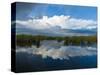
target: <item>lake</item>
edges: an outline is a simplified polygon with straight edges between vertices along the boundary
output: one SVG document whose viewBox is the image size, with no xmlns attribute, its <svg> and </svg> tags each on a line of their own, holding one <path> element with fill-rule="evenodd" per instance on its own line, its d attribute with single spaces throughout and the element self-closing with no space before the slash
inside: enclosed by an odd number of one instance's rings
<svg viewBox="0 0 100 75">
<path fill-rule="evenodd" d="M 77 46 L 71 45 L 65 46 L 63 45 L 63 41 L 59 42 L 51 40 L 47 41 L 48 40 L 43 40 L 45 41 L 40 42 L 40 47 L 38 48 L 34 45 L 33 45 L 30 47 L 18 47 L 17 45 L 16 50 L 16 71 L 18 72 L 39 71 L 55 70 L 70 69 L 74 69 L 91 68 L 96 68 L 97 66 L 97 48 L 96 44 L 94 44 L 90 46 Z"/>
</svg>

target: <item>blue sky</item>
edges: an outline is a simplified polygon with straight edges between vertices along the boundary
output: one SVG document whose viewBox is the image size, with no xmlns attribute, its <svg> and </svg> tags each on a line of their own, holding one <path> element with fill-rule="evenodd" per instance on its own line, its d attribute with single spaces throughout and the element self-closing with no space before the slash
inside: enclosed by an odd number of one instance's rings
<svg viewBox="0 0 100 75">
<path fill-rule="evenodd" d="M 84 19 L 88 19 L 97 20 L 97 14 L 96 16 L 97 12 L 97 8 L 95 7 L 82 6 L 78 6 L 66 5 L 61 5 L 47 4 L 40 4 L 32 3 L 34 4 L 30 3 L 17 3 L 16 10 L 17 8 L 17 13 L 16 11 L 17 16 L 15 16 L 19 19 L 26 19 L 30 17 L 36 17 L 41 18 L 42 16 L 46 16 L 50 17 L 56 15 L 70 15 L 71 17 Z"/>
<path fill-rule="evenodd" d="M 30 30 L 33 30 L 29 33 L 35 34 L 34 33 L 38 32 L 42 34 L 43 33 L 51 35 L 61 35 L 59 36 L 74 35 L 78 34 L 81 35 L 89 35 L 94 34 L 92 35 L 96 34 L 97 30 L 97 7 L 82 6 L 70 5 L 65 5 L 51 4 L 47 4 L 31 3 L 16 3 L 16 22 L 18 27 L 22 27 L 20 29 L 22 30 L 19 30 L 23 32 L 24 29 L 27 28 L 26 30 L 29 32 Z M 37 31 L 38 29 L 40 31 Z M 35 29 L 36 31 L 34 31 Z M 64 30 L 65 29 L 67 30 Z"/>
</svg>

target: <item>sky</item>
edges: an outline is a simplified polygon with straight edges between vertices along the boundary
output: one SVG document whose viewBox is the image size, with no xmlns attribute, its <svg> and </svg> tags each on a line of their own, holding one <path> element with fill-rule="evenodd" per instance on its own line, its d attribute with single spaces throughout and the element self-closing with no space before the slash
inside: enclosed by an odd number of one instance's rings
<svg viewBox="0 0 100 75">
<path fill-rule="evenodd" d="M 61 33 L 65 35 L 69 33 L 70 32 L 62 31 L 64 29 L 74 30 L 78 30 L 79 33 L 81 29 L 82 30 L 87 30 L 91 31 L 91 34 L 94 30 L 96 33 L 97 25 L 97 8 L 95 7 L 84 6 L 64 5 L 47 4 L 31 3 L 16 3 L 16 21 L 17 25 L 21 25 L 17 27 L 22 27 L 22 26 L 29 29 L 35 29 L 47 31 L 45 30 L 48 29 L 48 34 L 52 31 L 54 31 L 55 35 L 57 33 L 61 34 Z"/>
<path fill-rule="evenodd" d="M 32 18 L 37 18 L 35 17 L 42 18 L 42 16 L 46 16 L 51 17 L 55 15 L 59 15 L 57 16 L 63 15 L 68 16 L 69 15 L 75 18 L 88 19 L 97 20 L 97 8 L 96 7 L 82 6 L 78 6 L 74 5 L 76 6 L 72 5 L 59 5 L 55 4 L 57 5 L 51 4 L 46 4 L 32 3 L 17 3 L 16 6 L 16 15 L 17 19 L 22 19 L 26 18 L 27 19 L 31 17 Z"/>
</svg>

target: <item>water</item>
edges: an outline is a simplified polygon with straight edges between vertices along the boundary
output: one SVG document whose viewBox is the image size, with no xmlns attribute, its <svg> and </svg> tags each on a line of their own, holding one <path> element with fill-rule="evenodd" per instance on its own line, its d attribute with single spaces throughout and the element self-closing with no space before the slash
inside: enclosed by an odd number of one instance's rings
<svg viewBox="0 0 100 75">
<path fill-rule="evenodd" d="M 41 45 L 38 49 L 37 47 L 33 45 L 32 47 L 17 47 L 16 54 L 16 71 L 19 72 L 37 71 L 41 71 L 54 70 L 69 69 L 73 69 L 90 68 L 96 68 L 97 66 L 97 49 L 96 44 L 94 47 L 94 45 L 87 47 L 89 46 L 63 46 L 63 42 L 59 42 L 59 43 L 56 41 L 44 41 L 40 43 L 42 44 Z"/>
</svg>

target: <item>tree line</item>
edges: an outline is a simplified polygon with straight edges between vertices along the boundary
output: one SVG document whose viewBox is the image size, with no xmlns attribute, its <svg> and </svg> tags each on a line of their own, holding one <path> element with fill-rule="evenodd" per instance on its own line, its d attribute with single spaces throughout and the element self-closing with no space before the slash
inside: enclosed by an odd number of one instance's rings
<svg viewBox="0 0 100 75">
<path fill-rule="evenodd" d="M 17 46 L 29 46 L 36 45 L 38 48 L 40 46 L 40 42 L 44 40 L 57 40 L 58 42 L 63 41 L 64 41 L 64 45 L 90 45 L 94 43 L 97 43 L 97 36 L 96 35 L 94 36 L 72 36 L 60 37 L 56 36 L 58 37 L 49 36 L 37 35 L 32 36 L 34 35 L 17 34 L 16 37 L 16 42 Z"/>
</svg>

